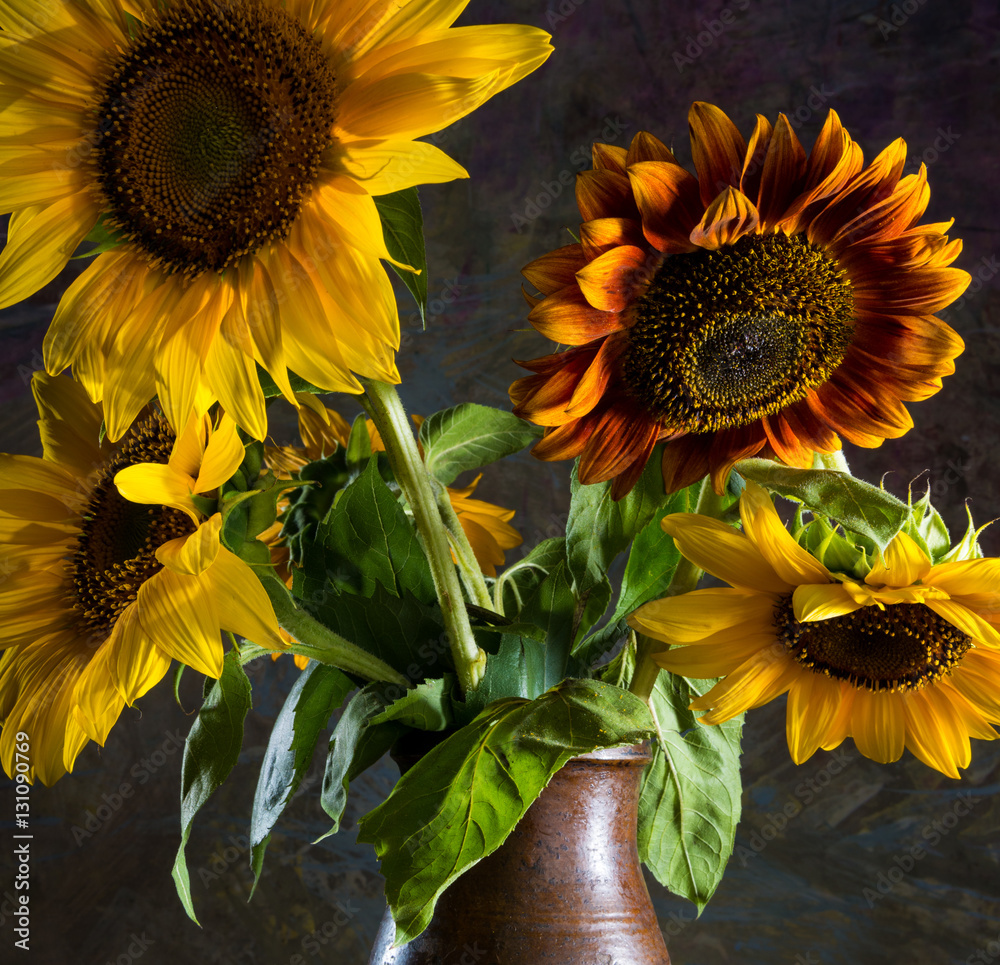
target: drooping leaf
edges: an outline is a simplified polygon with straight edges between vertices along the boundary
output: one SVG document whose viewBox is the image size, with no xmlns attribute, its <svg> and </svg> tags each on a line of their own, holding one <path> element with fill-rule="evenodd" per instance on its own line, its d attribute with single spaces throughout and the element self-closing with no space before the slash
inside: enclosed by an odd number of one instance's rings
<svg viewBox="0 0 1000 965">
<path fill-rule="evenodd" d="M 254 798 L 251 822 L 251 864 L 254 869 L 254 889 L 257 883 L 271 832 L 285 808 L 295 794 L 311 762 L 319 734 L 326 727 L 331 715 L 355 686 L 351 680 L 336 668 L 311 662 L 298 677 L 274 723 L 264 756 Z"/>
<path fill-rule="evenodd" d="M 448 729 L 455 722 L 452 707 L 452 693 L 456 680 L 455 675 L 449 673 L 442 677 L 428 679 L 408 691 L 370 721 L 374 725 L 394 721 L 411 728 L 436 732 Z"/>
<path fill-rule="evenodd" d="M 736 468 L 743 477 L 750 479 L 772 492 L 801 502 L 808 510 L 840 523 L 846 529 L 870 540 L 883 552 L 895 535 L 903 528 L 910 516 L 910 507 L 885 491 L 843 472 L 819 469 L 796 469 L 763 459 L 749 459 L 739 462 Z"/>
<path fill-rule="evenodd" d="M 639 698 L 596 680 L 566 680 L 533 701 L 512 699 L 493 704 L 469 724 L 435 747 L 402 777 L 388 798 L 360 821 L 359 840 L 373 843 L 380 860 L 399 943 L 411 940 L 426 927 L 439 894 L 466 869 L 498 848 L 557 770 L 572 757 L 598 748 L 634 743 L 647 737 L 652 727 L 647 706 Z"/>
<path fill-rule="evenodd" d="M 427 267 L 421 207 L 416 186 L 390 194 L 376 197 L 374 201 L 380 216 L 386 247 L 393 258 L 416 269 L 417 273 L 391 266 L 414 297 L 424 324 L 428 293 Z"/>
<path fill-rule="evenodd" d="M 442 483 L 449 484 L 463 471 L 476 469 L 519 451 L 539 437 L 542 430 L 505 411 L 471 403 L 464 403 L 429 416 L 421 425 L 419 436 L 428 470 Z"/>
<path fill-rule="evenodd" d="M 741 781 L 739 763 L 742 715 L 717 726 L 699 725 L 687 707 L 691 701 L 708 690 L 716 681 L 691 680 L 661 672 L 651 696 L 661 735 L 655 741 L 653 761 L 645 770 L 640 792 L 638 838 L 639 857 L 666 888 L 703 908 L 716 889 L 731 853 L 741 809 Z"/>
<path fill-rule="evenodd" d="M 331 736 L 325 768 L 320 800 L 322 808 L 333 820 L 332 828 L 317 841 L 338 832 L 346 805 L 350 781 L 381 756 L 407 728 L 399 722 L 389 722 L 372 727 L 372 720 L 382 712 L 390 701 L 385 685 L 374 683 L 366 686 L 355 694 L 345 708 Z"/>
<path fill-rule="evenodd" d="M 196 922 L 185 855 L 185 850 L 195 814 L 216 789 L 225 781 L 238 759 L 242 744 L 244 719 L 251 706 L 251 686 L 234 649 L 225 655 L 222 674 L 212 685 L 186 740 L 182 764 L 181 789 L 181 840 L 172 871 L 172 875 L 179 897 L 189 917 Z"/>
</svg>

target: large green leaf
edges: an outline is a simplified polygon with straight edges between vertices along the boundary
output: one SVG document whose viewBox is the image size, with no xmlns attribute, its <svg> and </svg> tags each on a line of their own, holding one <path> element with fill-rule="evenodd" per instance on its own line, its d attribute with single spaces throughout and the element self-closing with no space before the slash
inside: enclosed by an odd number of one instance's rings
<svg viewBox="0 0 1000 965">
<path fill-rule="evenodd" d="M 436 732 L 446 730 L 454 724 L 451 695 L 456 683 L 456 676 L 450 673 L 442 677 L 428 679 L 409 690 L 370 721 L 374 725 L 395 721 L 403 724 L 410 728 Z"/>
<path fill-rule="evenodd" d="M 432 576 L 412 523 L 380 474 L 377 462 L 373 457 L 361 474 L 344 489 L 317 530 L 316 542 L 323 546 L 323 563 L 326 571 L 321 578 L 324 584 L 330 576 L 366 596 L 371 596 L 377 583 L 399 596 L 403 586 L 426 603 L 436 599 Z"/>
<path fill-rule="evenodd" d="M 654 745 L 654 759 L 644 772 L 639 805 L 638 846 L 641 859 L 664 886 L 703 908 L 718 885 L 733 848 L 735 832 L 741 809 L 741 781 L 739 763 L 742 715 L 718 726 L 699 725 L 687 705 L 716 682 L 689 679 L 661 672 L 650 698 L 661 732 Z"/>
<path fill-rule="evenodd" d="M 611 498 L 611 481 L 586 485 L 580 483 L 576 465 L 571 476 L 571 501 L 566 534 L 566 547 L 569 570 L 576 592 L 581 594 L 603 580 L 614 558 L 626 549 L 632 540 L 672 499 L 665 493 L 657 448 L 633 489 L 617 502 Z"/>
<path fill-rule="evenodd" d="M 532 701 L 512 699 L 493 704 L 468 725 L 434 748 L 402 777 L 388 798 L 360 821 L 359 840 L 373 843 L 380 860 L 399 943 L 409 941 L 426 928 L 439 894 L 464 871 L 499 847 L 556 771 L 570 758 L 597 748 L 634 743 L 647 737 L 652 729 L 647 705 L 635 696 L 599 681 L 569 679 Z"/>
<path fill-rule="evenodd" d="M 303 605 L 313 617 L 325 626 L 386 662 L 409 680 L 416 681 L 429 676 L 439 676 L 446 670 L 454 669 L 451 654 L 438 607 L 422 603 L 405 590 L 398 597 L 378 584 L 369 597 L 338 591 L 330 586 L 308 597 Z"/>
<path fill-rule="evenodd" d="M 232 650 L 225 655 L 221 678 L 213 683 L 186 740 L 182 764 L 181 789 L 181 840 L 172 871 L 176 889 L 187 914 L 196 922 L 185 855 L 185 850 L 195 814 L 216 789 L 225 781 L 238 759 L 242 744 L 244 719 L 251 706 L 251 688 L 236 651 Z"/>
<path fill-rule="evenodd" d="M 255 871 L 254 888 L 257 883 L 270 834 L 283 811 L 296 792 L 311 762 L 319 734 L 326 727 L 331 715 L 355 686 L 353 682 L 336 668 L 312 662 L 298 677 L 274 723 L 262 763 L 254 799 L 251 823 L 251 861 Z"/>
<path fill-rule="evenodd" d="M 496 588 L 500 595 L 504 614 L 509 617 L 519 614 L 538 586 L 557 565 L 565 563 L 566 558 L 564 537 L 555 537 L 543 541 L 535 546 L 526 556 L 506 567 L 497 578 Z"/>
<path fill-rule="evenodd" d="M 738 463 L 736 469 L 744 478 L 752 480 L 772 492 L 801 502 L 806 509 L 840 523 L 846 529 L 870 540 L 883 551 L 892 539 L 909 522 L 911 510 L 907 505 L 883 490 L 843 472 L 819 469 L 796 469 L 763 459 L 748 459 Z"/>
<path fill-rule="evenodd" d="M 393 267 L 396 272 L 414 297 L 423 322 L 425 316 L 428 294 L 427 267 L 421 207 L 416 186 L 393 193 L 373 198 L 380 216 L 386 247 L 393 258 L 416 269 L 417 273 Z"/>
<path fill-rule="evenodd" d="M 420 436 L 426 467 L 442 483 L 449 484 L 463 471 L 476 469 L 519 451 L 539 437 L 541 430 L 506 411 L 470 403 L 464 403 L 431 415 L 421 425 Z"/>
</svg>

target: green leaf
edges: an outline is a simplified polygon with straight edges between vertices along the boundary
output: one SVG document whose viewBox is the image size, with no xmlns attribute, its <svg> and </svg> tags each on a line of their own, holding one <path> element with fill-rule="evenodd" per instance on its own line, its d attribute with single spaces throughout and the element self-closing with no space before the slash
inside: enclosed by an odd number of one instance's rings
<svg viewBox="0 0 1000 965">
<path fill-rule="evenodd" d="M 633 489 L 618 502 L 611 499 L 611 482 L 586 485 L 580 483 L 576 464 L 571 477 L 571 501 L 566 534 L 566 548 L 569 570 L 576 593 L 582 593 L 603 580 L 614 558 L 626 549 L 632 540 L 671 499 L 665 492 L 657 449 Z"/>
<path fill-rule="evenodd" d="M 451 695 L 456 681 L 456 675 L 449 673 L 442 677 L 429 679 L 411 689 L 371 720 L 373 725 L 395 721 L 412 728 L 434 732 L 446 730 L 454 724 Z"/>
<path fill-rule="evenodd" d="M 189 917 L 196 922 L 185 855 L 185 850 L 195 814 L 216 789 L 223 783 L 237 762 L 242 744 L 244 719 L 251 706 L 251 687 L 235 650 L 230 650 L 225 656 L 221 678 L 212 686 L 186 740 L 182 765 L 181 788 L 181 839 L 172 874 L 179 897 Z"/>
<path fill-rule="evenodd" d="M 544 690 L 546 647 L 545 643 L 514 633 L 507 632 L 502 635 L 498 651 L 488 659 L 484 676 L 476 690 L 466 695 L 466 705 L 456 704 L 456 710 L 459 715 L 459 723 L 466 725 L 489 705 L 503 699 L 514 697 L 534 699 Z"/>
<path fill-rule="evenodd" d="M 636 743 L 650 735 L 651 723 L 647 707 L 641 699 L 599 681 L 569 679 L 532 701 L 509 699 L 490 706 L 471 723 L 431 750 L 399 780 L 388 799 L 360 820 L 358 840 L 374 843 L 386 881 L 386 893 L 396 924 L 397 942 L 409 942 L 427 926 L 440 893 L 469 867 L 497 849 L 555 773 L 570 758 L 597 748 Z"/>
<path fill-rule="evenodd" d="M 560 562 L 542 582 L 535 593 L 525 605 L 519 616 L 519 622 L 534 624 L 544 633 L 545 645 L 545 670 L 541 690 L 553 686 L 566 676 L 573 643 L 578 602 L 571 585 L 566 564 Z"/>
<path fill-rule="evenodd" d="M 338 832 L 347 801 L 349 782 L 383 754 L 407 728 L 402 723 L 392 722 L 372 726 L 372 720 L 382 712 L 390 701 L 384 684 L 372 683 L 358 691 L 346 706 L 331 736 L 325 768 L 320 801 L 324 810 L 333 820 L 332 828 L 317 840 L 322 839 Z"/>
<path fill-rule="evenodd" d="M 537 545 L 522 559 L 506 567 L 499 576 L 496 582 L 505 615 L 519 614 L 524 605 L 539 585 L 558 564 L 565 563 L 565 537 L 557 537 L 545 540 Z"/>
<path fill-rule="evenodd" d="M 316 539 L 324 548 L 324 560 L 328 571 L 333 566 L 335 578 L 368 597 L 373 593 L 376 582 L 398 596 L 404 587 L 426 603 L 436 599 L 432 576 L 412 523 L 379 472 L 377 460 L 372 458 L 362 473 L 346 487 L 319 527 Z"/>
<path fill-rule="evenodd" d="M 845 529 L 871 540 L 883 552 L 893 537 L 907 524 L 911 508 L 887 492 L 846 473 L 833 470 L 789 468 L 765 459 L 749 459 L 738 462 L 736 469 L 743 476 L 756 482 L 771 492 L 800 502 L 812 512 L 840 523 Z"/>
<path fill-rule="evenodd" d="M 429 416 L 421 426 L 419 435 L 427 468 L 441 483 L 449 484 L 463 471 L 476 469 L 519 451 L 540 437 L 542 430 L 505 411 L 471 403 L 464 403 Z"/>
<path fill-rule="evenodd" d="M 254 890 L 257 883 L 271 832 L 285 808 L 296 792 L 311 762 L 319 734 L 326 727 L 331 715 L 355 686 L 349 678 L 333 667 L 311 662 L 298 677 L 274 723 L 264 756 L 254 798 L 251 822 L 251 863 L 254 870 Z"/>
<path fill-rule="evenodd" d="M 398 192 L 373 198 L 380 216 L 386 247 L 393 258 L 416 269 L 417 273 L 391 266 L 414 297 L 424 324 L 428 293 L 427 267 L 421 208 L 416 186 Z"/>
<path fill-rule="evenodd" d="M 334 587 L 320 585 L 317 593 L 307 597 L 304 603 L 305 609 L 318 621 L 331 630 L 384 661 L 410 680 L 420 680 L 430 676 L 439 676 L 446 670 L 453 669 L 452 658 L 438 608 L 422 603 L 405 589 L 399 597 L 377 584 L 370 598 L 349 592 L 338 592 Z M 296 596 L 302 591 L 302 579 L 296 574 Z"/>
<path fill-rule="evenodd" d="M 650 699 L 659 727 L 652 763 L 645 770 L 640 792 L 638 835 L 639 856 L 658 880 L 674 893 L 691 900 L 701 910 L 716 889 L 732 851 L 741 809 L 741 781 L 739 763 L 742 715 L 717 726 L 699 725 L 687 707 L 691 701 L 708 690 L 716 681 L 691 680 L 661 672 Z"/>
</svg>

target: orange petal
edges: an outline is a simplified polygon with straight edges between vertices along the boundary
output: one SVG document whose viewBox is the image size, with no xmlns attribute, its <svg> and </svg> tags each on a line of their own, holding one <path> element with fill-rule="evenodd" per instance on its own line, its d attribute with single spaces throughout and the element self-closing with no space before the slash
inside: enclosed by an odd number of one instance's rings
<svg viewBox="0 0 1000 965">
<path fill-rule="evenodd" d="M 641 214 L 642 230 L 649 243 L 662 252 L 673 254 L 692 251 L 694 246 L 688 236 L 703 214 L 698 198 L 698 184 L 694 177 L 678 165 L 659 161 L 647 161 L 633 164 L 628 171 L 636 203 Z"/>
<path fill-rule="evenodd" d="M 715 250 L 733 243 L 743 236 L 756 230 L 760 222 L 759 212 L 746 196 L 733 187 L 727 187 L 707 208 L 701 220 L 690 233 L 690 241 L 697 246 L 711 250 Z"/>
<path fill-rule="evenodd" d="M 739 184 L 747 148 L 745 141 L 727 115 L 716 106 L 703 102 L 695 102 L 690 109 L 688 118 L 693 159 L 697 170 L 702 204 L 708 206 L 725 188 Z"/>
<path fill-rule="evenodd" d="M 639 292 L 646 285 L 659 259 L 646 254 L 641 248 L 623 244 L 606 252 L 593 260 L 575 275 L 580 288 L 589 305 L 603 312 L 621 312 L 636 298 Z"/>
</svg>

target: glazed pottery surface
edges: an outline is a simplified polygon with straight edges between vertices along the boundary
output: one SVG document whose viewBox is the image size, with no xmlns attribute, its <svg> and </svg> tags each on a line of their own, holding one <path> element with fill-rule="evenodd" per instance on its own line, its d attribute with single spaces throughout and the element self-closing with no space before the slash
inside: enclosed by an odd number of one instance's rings
<svg viewBox="0 0 1000 965">
<path fill-rule="evenodd" d="M 635 842 L 639 786 L 643 768 L 650 758 L 647 747 L 641 746 L 599 750 L 570 760 L 551 781 L 501 847 L 467 871 L 439 899 L 430 926 L 406 946 L 392 948 L 396 930 L 388 911 L 384 917 L 368 965 L 669 965 L 669 959 L 642 874 Z"/>
</svg>

